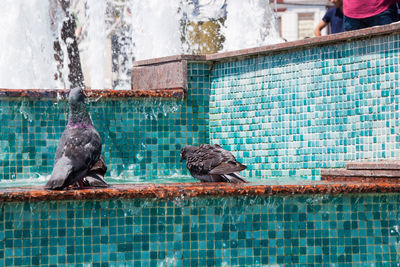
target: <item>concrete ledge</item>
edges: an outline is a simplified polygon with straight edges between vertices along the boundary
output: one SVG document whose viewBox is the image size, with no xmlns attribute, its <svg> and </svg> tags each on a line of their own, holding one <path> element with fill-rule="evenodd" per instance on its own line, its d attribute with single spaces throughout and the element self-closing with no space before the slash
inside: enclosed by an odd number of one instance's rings
<svg viewBox="0 0 400 267">
<path fill-rule="evenodd" d="M 74 200 L 97 199 L 123 199 L 142 198 L 173 199 L 179 197 L 219 197 L 242 196 L 258 196 L 281 195 L 308 194 L 333 194 L 356 193 L 400 193 L 400 183 L 396 183 L 385 181 L 367 183 L 365 182 L 349 182 L 333 183 L 321 181 L 308 181 L 300 184 L 278 185 L 262 185 L 242 184 L 238 185 L 222 183 L 189 183 L 167 184 L 144 184 L 114 185 L 109 188 L 101 189 L 89 189 L 58 191 L 48 191 L 43 189 L 43 187 L 32 187 L 6 188 L 0 189 L 0 202 L 46 201 L 53 200 Z"/>
</svg>

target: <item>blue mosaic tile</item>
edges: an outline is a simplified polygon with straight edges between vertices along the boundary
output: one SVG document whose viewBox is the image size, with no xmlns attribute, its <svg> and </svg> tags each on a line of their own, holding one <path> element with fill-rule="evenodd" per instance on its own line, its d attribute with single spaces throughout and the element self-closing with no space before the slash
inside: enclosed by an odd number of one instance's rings
<svg viewBox="0 0 400 267">
<path fill-rule="evenodd" d="M 264 265 L 295 266 L 319 264 L 325 266 L 395 266 L 399 259 L 397 248 L 400 241 L 399 224 L 400 199 L 398 194 L 364 194 L 335 196 L 326 195 L 210 198 L 196 198 L 188 200 L 146 200 L 142 199 L 97 201 L 67 201 L 16 203 L 1 203 L 0 208 L 3 223 L 0 227 L 0 261 L 10 266 L 36 265 L 45 266 L 68 266 L 72 265 L 115 266 L 125 265 L 132 266 L 223 266 Z"/>
<path fill-rule="evenodd" d="M 1 229 L 0 234 L 5 237 L 4 248 L 1 253 L 8 265 L 95 264 L 109 264 L 114 266 L 122 264 L 143 266 L 163 264 L 167 266 L 215 266 L 228 265 L 233 266 L 274 264 L 281 265 L 324 264 L 343 264 L 368 266 L 372 264 L 391 265 L 399 261 L 396 249 L 399 238 L 398 229 L 399 195 L 376 194 L 375 195 L 313 196 L 276 196 L 257 198 L 193 199 L 180 202 L 170 201 L 127 200 L 88 202 L 63 201 L 50 203 L 43 202 L 22 204 L 18 203 L 3 204 L 1 209 L 5 223 L 10 228 Z M 51 221 L 47 232 L 41 224 L 44 219 L 35 215 L 37 211 Z M 79 220 L 85 221 L 83 228 Z"/>
<path fill-rule="evenodd" d="M 211 74 L 210 117 L 210 143 L 218 143 L 230 150 L 249 168 L 242 174 L 253 177 L 302 177 L 308 179 L 319 179 L 319 169 L 343 167 L 347 161 L 364 160 L 395 159 L 399 157 L 399 82 L 398 63 L 399 59 L 398 34 L 376 38 L 303 49 L 236 61 L 223 62 L 214 64 Z"/>
<path fill-rule="evenodd" d="M 308 179 L 319 179 L 320 169 L 343 167 L 346 162 L 356 160 L 396 159 L 400 156 L 399 69 L 399 35 L 394 34 L 389 36 L 377 36 L 367 39 L 280 52 L 263 56 L 210 63 L 188 62 L 188 94 L 184 100 L 103 99 L 89 103 L 89 110 L 104 142 L 103 151 L 109 171 L 107 175 L 111 182 L 119 181 L 112 178 L 147 180 L 162 177 L 188 175 L 186 168 L 179 160 L 180 148 L 186 144 L 218 143 L 232 152 L 242 162 L 249 167 L 242 174 L 253 179 L 275 177 L 296 177 Z M 50 174 L 58 139 L 64 129 L 67 118 L 67 107 L 65 102 L 42 99 L 12 99 L 2 98 L 0 118 L 8 126 L 0 128 L 0 180 L 28 179 Z"/>
<path fill-rule="evenodd" d="M 152 178 L 175 175 L 188 175 L 185 165 L 180 162 L 180 150 L 184 145 L 191 144 L 208 143 L 208 111 L 209 93 L 209 86 L 208 65 L 200 64 L 188 65 L 189 92 L 184 100 L 163 100 L 159 99 L 145 100 L 140 99 L 134 100 L 108 100 L 90 101 L 88 107 L 95 125 L 101 136 L 103 144 L 103 151 L 109 171 L 107 175 L 112 177 L 129 178 L 134 177 L 147 180 Z M 0 119 L 9 126 L 0 128 L 0 180 L 8 180 L 36 178 L 40 175 L 50 175 L 58 140 L 62 133 L 66 124 L 68 115 L 68 108 L 65 101 L 35 100 L 22 99 L 12 100 L 3 97 L 0 101 L 1 110 Z"/>
</svg>

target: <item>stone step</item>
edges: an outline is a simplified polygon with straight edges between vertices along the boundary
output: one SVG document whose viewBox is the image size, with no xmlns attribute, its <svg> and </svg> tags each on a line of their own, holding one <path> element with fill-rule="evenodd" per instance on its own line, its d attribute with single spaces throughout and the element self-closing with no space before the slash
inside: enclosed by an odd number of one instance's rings
<svg viewBox="0 0 400 267">
<path fill-rule="evenodd" d="M 381 180 L 383 179 L 386 181 L 397 181 L 400 177 L 400 170 L 381 169 L 359 170 L 337 169 L 321 169 L 321 180 L 330 180 L 355 181 L 359 180 L 368 181 L 372 181 L 377 179 Z"/>
<path fill-rule="evenodd" d="M 387 161 L 367 162 L 350 162 L 346 164 L 346 169 L 349 170 L 400 170 L 400 161 L 396 161 L 392 160 L 394 161 Z"/>
</svg>

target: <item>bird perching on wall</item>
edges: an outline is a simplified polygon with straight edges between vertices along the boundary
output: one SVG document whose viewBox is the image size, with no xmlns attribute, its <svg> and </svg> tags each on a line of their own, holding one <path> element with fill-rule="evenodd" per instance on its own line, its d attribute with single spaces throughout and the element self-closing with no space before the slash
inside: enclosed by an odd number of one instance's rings
<svg viewBox="0 0 400 267">
<path fill-rule="evenodd" d="M 246 166 L 237 161 L 235 157 L 228 151 L 217 144 L 213 145 L 204 144 L 199 146 L 186 146 L 181 149 L 181 161 L 186 160 L 186 164 L 187 168 L 193 177 L 203 182 L 215 182 L 240 183 L 247 183 L 247 181 L 238 173 L 246 168 Z"/>
<path fill-rule="evenodd" d="M 85 100 L 85 96 L 81 88 L 77 87 L 70 91 L 68 100 L 69 102 L 69 114 L 68 123 L 59 141 L 55 157 L 55 161 L 50 179 L 45 186 L 46 189 L 57 190 L 62 190 L 72 185 L 76 184 L 80 187 L 86 186 L 99 187 L 108 187 L 103 178 L 107 168 L 101 155 L 101 147 L 102 145 L 100 135 L 94 127 L 89 113 L 86 107 Z"/>
</svg>

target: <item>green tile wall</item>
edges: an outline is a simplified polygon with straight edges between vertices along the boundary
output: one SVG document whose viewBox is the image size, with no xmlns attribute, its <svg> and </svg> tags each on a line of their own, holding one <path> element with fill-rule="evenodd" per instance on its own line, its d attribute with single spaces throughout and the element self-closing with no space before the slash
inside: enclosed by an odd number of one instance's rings
<svg viewBox="0 0 400 267">
<path fill-rule="evenodd" d="M 334 196 L 323 195 L 305 196 L 284 196 L 224 198 L 195 198 L 188 200 L 144 200 L 74 201 L 7 203 L 0 203 L 0 266 L 184 266 L 395 266 L 400 261 L 398 252 L 400 241 L 399 220 L 400 194 L 365 194 Z"/>
<path fill-rule="evenodd" d="M 176 175 L 187 175 L 186 167 L 180 160 L 180 149 L 185 145 L 190 144 L 209 143 L 208 129 L 209 104 L 209 66 L 202 64 L 190 64 L 188 68 L 188 84 L 189 88 L 187 98 L 182 100 L 140 99 L 121 99 L 90 101 L 88 107 L 95 125 L 101 136 L 103 144 L 103 151 L 109 171 L 107 175 L 114 178 L 118 177 L 133 181 L 140 179 L 148 180 L 157 177 Z M 63 101 L 36 99 L 18 99 L 2 98 L 0 102 L 0 118 L 4 127 L 0 127 L 0 180 L 24 179 L 51 174 L 57 142 L 67 124 L 68 110 L 67 102 Z"/>
<path fill-rule="evenodd" d="M 314 47 L 305 48 L 248 59 L 217 63 L 213 67 L 211 74 L 210 120 L 210 142 L 220 144 L 231 151 L 249 167 L 243 174 L 253 177 L 270 177 L 295 176 L 310 179 L 319 179 L 320 169 L 343 167 L 346 162 L 356 160 L 398 159 L 400 155 L 399 71 L 400 53 L 399 48 L 400 34 Z"/>
</svg>

